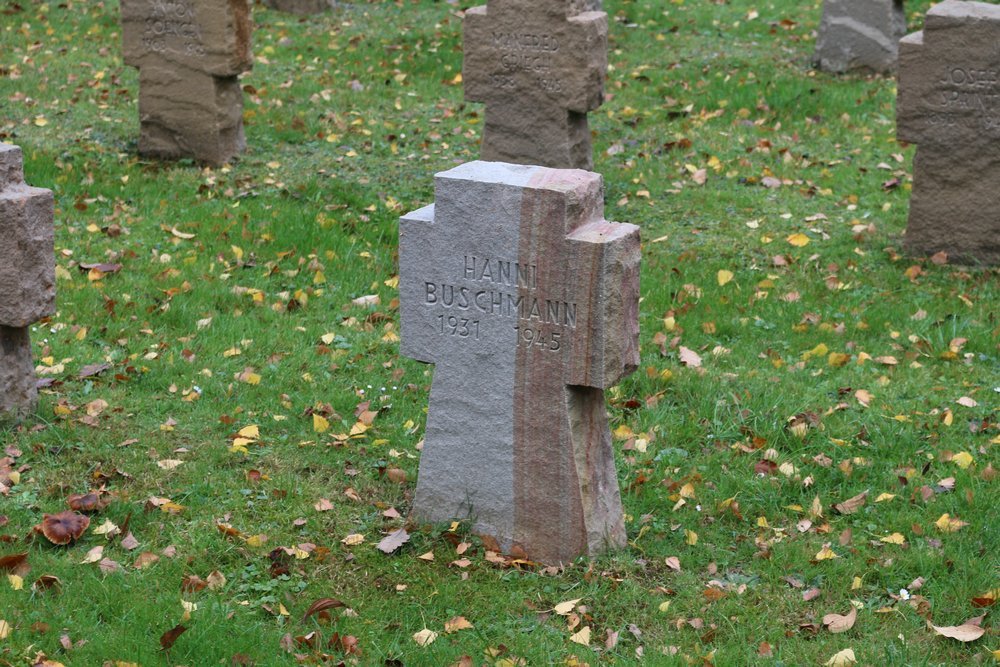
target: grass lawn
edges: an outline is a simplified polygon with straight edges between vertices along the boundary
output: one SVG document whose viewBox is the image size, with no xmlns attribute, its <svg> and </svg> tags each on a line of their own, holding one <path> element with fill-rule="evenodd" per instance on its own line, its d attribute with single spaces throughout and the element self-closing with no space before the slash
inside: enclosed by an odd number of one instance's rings
<svg viewBox="0 0 1000 667">
<path fill-rule="evenodd" d="M 902 252 L 914 148 L 895 143 L 894 80 L 817 74 L 808 65 L 820 12 L 819 1 L 605 0 L 612 33 L 607 103 L 591 116 L 597 170 L 606 178 L 607 218 L 642 226 L 641 369 L 608 394 L 630 546 L 597 559 L 549 569 L 497 559 L 465 526 L 409 526 L 411 540 L 391 556 L 375 548 L 384 535 L 405 524 L 414 491 L 432 369 L 398 356 L 397 217 L 433 201 L 433 173 L 476 158 L 484 108 L 461 100 L 461 5 L 436 1 L 358 2 L 305 20 L 254 6 L 254 69 L 244 77 L 247 155 L 216 171 L 138 158 L 137 71 L 122 64 L 117 2 L 0 0 L 0 140 L 23 146 L 29 183 L 55 190 L 59 313 L 32 331 L 39 373 L 47 381 L 36 420 L 1 431 L 11 487 L 0 498 L 0 556 L 28 554 L 16 577 L 0 579 L 0 665 L 97 665 L 490 664 L 821 665 L 849 647 L 863 665 L 954 665 L 994 661 L 1000 641 L 989 606 L 1000 593 L 997 456 L 1000 433 L 1000 272 L 908 257 Z M 31 533 L 44 514 L 65 510 L 68 496 L 99 490 L 105 502 L 82 539 L 63 548 Z M 929 625 L 954 626 L 985 613 L 985 637 L 965 643 L 938 635 Z M 855 609 L 854 626 L 833 634 L 822 618 Z M 919 26 L 929 1 L 906 3 L 911 29 Z M 306 614 L 326 597 L 344 604 Z"/>
</svg>

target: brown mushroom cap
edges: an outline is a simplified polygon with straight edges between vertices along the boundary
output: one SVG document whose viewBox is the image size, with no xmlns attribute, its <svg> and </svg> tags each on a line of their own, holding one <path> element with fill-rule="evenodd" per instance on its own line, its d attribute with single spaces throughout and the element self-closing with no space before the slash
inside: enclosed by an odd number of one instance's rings
<svg viewBox="0 0 1000 667">
<path fill-rule="evenodd" d="M 100 494 L 95 492 L 91 492 L 86 494 L 73 494 L 67 497 L 66 501 L 70 509 L 79 512 L 95 512 L 104 509 L 107 503 L 102 499 Z"/>
<path fill-rule="evenodd" d="M 65 545 L 81 537 L 90 524 L 90 518 L 72 511 L 64 511 L 57 514 L 44 514 L 41 526 L 41 531 L 50 542 L 59 545 Z"/>
</svg>

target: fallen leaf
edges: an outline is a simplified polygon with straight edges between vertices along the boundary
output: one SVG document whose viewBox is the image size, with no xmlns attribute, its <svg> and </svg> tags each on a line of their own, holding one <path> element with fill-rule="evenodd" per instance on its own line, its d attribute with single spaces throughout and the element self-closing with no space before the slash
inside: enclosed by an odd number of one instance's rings
<svg viewBox="0 0 1000 667">
<path fill-rule="evenodd" d="M 585 646 L 590 646 L 591 630 L 589 626 L 584 626 L 580 631 L 570 636 L 570 641 Z"/>
<path fill-rule="evenodd" d="M 854 649 L 848 648 L 837 653 L 828 660 L 825 664 L 826 667 L 849 667 L 858 663 L 853 650 Z"/>
<path fill-rule="evenodd" d="M 104 546 L 96 546 L 89 550 L 84 558 L 80 563 L 83 564 L 98 562 L 103 558 L 103 554 Z"/>
<path fill-rule="evenodd" d="M 382 539 L 376 547 L 385 554 L 391 554 L 397 550 L 409 540 L 409 535 L 404 528 L 400 528 Z"/>
<path fill-rule="evenodd" d="M 314 614 L 327 609 L 333 608 L 346 607 L 345 603 L 337 599 L 331 598 L 321 598 L 312 603 L 303 616 L 303 620 Z"/>
<path fill-rule="evenodd" d="M 680 362 L 689 367 L 700 367 L 702 364 L 702 358 L 695 352 L 684 346 L 680 346 L 679 349 Z"/>
<path fill-rule="evenodd" d="M 866 498 L 868 494 L 868 491 L 866 491 L 840 503 L 834 504 L 834 509 L 841 514 L 846 515 L 852 514 L 856 512 L 865 505 Z"/>
<path fill-rule="evenodd" d="M 457 616 L 444 623 L 444 629 L 446 633 L 451 633 L 467 629 L 472 629 L 473 625 L 463 616 Z"/>
<path fill-rule="evenodd" d="M 180 624 L 179 624 L 163 634 L 160 639 L 160 645 L 165 650 L 169 650 L 183 633 L 187 631 L 186 627 Z"/>
<path fill-rule="evenodd" d="M 360 534 L 350 534 L 341 540 L 344 545 L 349 546 L 354 546 L 362 544 L 364 541 L 364 536 Z"/>
<path fill-rule="evenodd" d="M 210 590 L 220 590 L 225 586 L 227 581 L 225 576 L 217 570 L 213 570 L 206 578 L 206 582 Z"/>
<path fill-rule="evenodd" d="M 439 634 L 424 627 L 424 629 L 414 634 L 413 639 L 419 646 L 424 647 L 434 642 Z"/>
<path fill-rule="evenodd" d="M 719 286 L 724 286 L 732 280 L 734 276 L 733 272 L 724 269 L 718 271 L 717 276 L 717 281 Z"/>
<path fill-rule="evenodd" d="M 977 617 L 966 621 L 963 625 L 955 626 L 931 626 L 937 634 L 954 639 L 961 642 L 971 642 L 977 640 L 982 637 L 985 632 L 985 628 L 981 627 L 982 617 Z"/>
<path fill-rule="evenodd" d="M 905 543 L 905 536 L 898 532 L 895 532 L 888 536 L 879 539 L 882 542 L 892 544 L 901 545 Z"/>
<path fill-rule="evenodd" d="M 785 239 L 788 243 L 796 247 L 803 247 L 809 243 L 810 241 L 809 237 L 804 234 L 800 233 L 790 235 Z"/>
<path fill-rule="evenodd" d="M 827 626 L 828 630 L 832 633 L 840 633 L 851 629 L 855 624 L 857 616 L 857 608 L 853 607 L 847 615 L 842 615 L 833 613 L 825 615 L 822 620 L 823 625 Z"/>
<path fill-rule="evenodd" d="M 569 615 L 573 610 L 581 599 L 574 599 L 559 603 L 552 609 L 556 614 L 564 616 Z"/>
</svg>

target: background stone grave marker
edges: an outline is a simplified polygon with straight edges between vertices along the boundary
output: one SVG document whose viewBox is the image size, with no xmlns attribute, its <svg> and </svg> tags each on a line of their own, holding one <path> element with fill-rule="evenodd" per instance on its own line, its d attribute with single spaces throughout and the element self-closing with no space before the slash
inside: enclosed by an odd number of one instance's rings
<svg viewBox="0 0 1000 667">
<path fill-rule="evenodd" d="M 331 9 L 337 6 L 336 0 L 265 0 L 265 4 L 269 7 L 275 10 L 299 15 L 306 15 L 320 13 Z"/>
<path fill-rule="evenodd" d="M 906 25 L 903 0 L 825 0 L 813 61 L 819 69 L 837 74 L 855 70 L 866 70 L 883 73 L 893 72 L 896 67 L 899 40 L 905 35 Z"/>
<path fill-rule="evenodd" d="M 468 9 L 465 14 L 463 80 L 466 100 L 486 103 L 481 153 L 482 159 L 564 168 L 591 168 L 593 163 L 587 113 L 603 103 L 603 88 L 607 66 L 607 15 L 600 11 L 581 11 L 600 5 L 594 0 L 489 0 L 487 5 Z"/>
<path fill-rule="evenodd" d="M 29 335 L 29 325 L 41 319 L 55 314 L 55 271 L 53 219 L 54 215 L 54 198 L 50 190 L 27 186 L 24 181 L 22 151 L 16 146 L 0 142 L 0 234 L 3 238 L 0 248 L 0 421 L 21 418 L 33 411 L 38 398 Z"/>
<path fill-rule="evenodd" d="M 252 67 L 250 10 L 247 0 L 121 0 L 124 57 L 126 64 L 140 68 L 139 112 L 140 124 L 139 153 L 147 156 L 170 159 L 189 157 L 214 166 L 226 163 L 246 149 L 242 117 L 242 92 L 237 76 Z"/>
<path fill-rule="evenodd" d="M 638 357 L 639 228 L 603 220 L 603 183 L 598 173 L 474 161 L 436 176 L 435 203 L 400 219 L 401 352 L 435 367 L 413 515 L 418 520 L 435 522 L 472 517 L 475 531 L 494 537 L 505 552 L 522 551 L 535 561 L 563 562 L 625 543 L 625 533 L 603 391 L 636 368 Z"/>
<path fill-rule="evenodd" d="M 897 108 L 897 138 L 918 144 L 914 159 L 914 181 L 905 240 L 906 250 L 918 254 L 947 253 L 953 262 L 1000 264 L 1000 216 L 995 212 L 1000 201 L 1000 33 L 1000 6 L 977 2 L 947 0 L 928 10 L 923 31 L 906 36 L 901 42 Z"/>
</svg>

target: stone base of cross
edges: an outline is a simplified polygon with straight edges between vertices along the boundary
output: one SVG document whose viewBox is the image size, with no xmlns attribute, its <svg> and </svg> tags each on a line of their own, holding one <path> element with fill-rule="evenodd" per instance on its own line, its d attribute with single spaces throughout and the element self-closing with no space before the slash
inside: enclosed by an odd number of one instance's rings
<svg viewBox="0 0 1000 667">
<path fill-rule="evenodd" d="M 1000 265 L 1000 217 L 994 212 L 1000 180 L 1000 59 L 1000 6 L 978 2 L 947 0 L 928 9 L 923 31 L 906 36 L 900 43 L 897 112 L 897 137 L 917 145 L 913 166 L 914 180 L 904 246 L 913 254 L 924 255 L 945 252 L 953 263 Z"/>
<path fill-rule="evenodd" d="M 4 240 L 0 245 L 0 421 L 22 418 L 33 412 L 37 399 L 36 386 L 29 335 L 29 325 L 55 313 L 55 268 L 53 219 L 54 201 L 51 190 L 31 187 L 24 183 L 21 148 L 0 142 L 0 233 Z"/>
<path fill-rule="evenodd" d="M 435 176 L 435 204 L 405 216 L 400 222 L 401 353 L 435 366 L 425 437 L 412 516 L 419 521 L 471 520 L 475 531 L 494 537 L 505 552 L 517 551 L 544 563 L 564 562 L 625 544 L 625 531 L 603 391 L 636 368 L 638 361 L 639 230 L 636 226 L 603 220 L 603 186 L 598 173 L 475 161 Z"/>
</svg>

